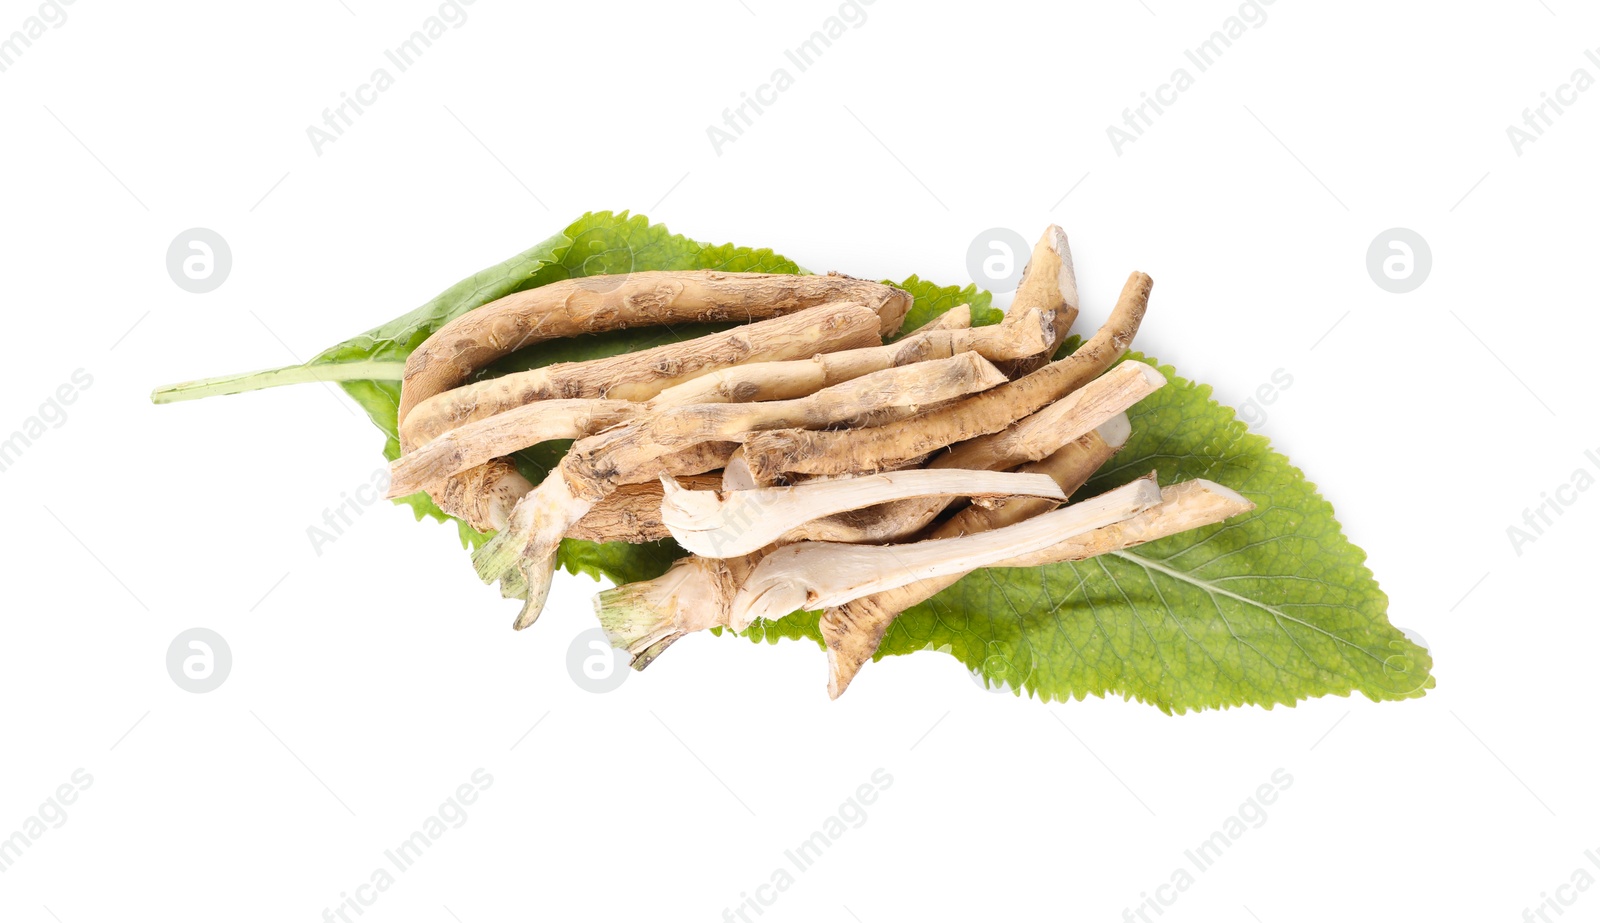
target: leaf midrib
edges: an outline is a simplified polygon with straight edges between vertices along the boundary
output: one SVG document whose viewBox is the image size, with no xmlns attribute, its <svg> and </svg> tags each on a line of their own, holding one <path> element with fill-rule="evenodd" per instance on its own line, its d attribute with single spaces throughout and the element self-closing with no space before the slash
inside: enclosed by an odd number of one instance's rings
<svg viewBox="0 0 1600 923">
<path fill-rule="evenodd" d="M 1264 602 L 1250 598 L 1226 589 L 1182 571 L 1174 569 L 1142 555 L 1126 551 L 1114 551 L 1109 554 L 1131 562 L 1137 566 L 1164 574 L 1171 578 L 1197 587 L 1208 593 L 1232 599 L 1267 612 L 1275 618 L 1295 623 L 1321 634 L 1333 641 L 1353 648 L 1381 665 L 1387 663 L 1387 658 L 1379 657 L 1359 644 L 1298 618 L 1291 616 L 1279 609 Z M 1255 579 L 1274 579 L 1269 575 L 1262 575 Z"/>
</svg>

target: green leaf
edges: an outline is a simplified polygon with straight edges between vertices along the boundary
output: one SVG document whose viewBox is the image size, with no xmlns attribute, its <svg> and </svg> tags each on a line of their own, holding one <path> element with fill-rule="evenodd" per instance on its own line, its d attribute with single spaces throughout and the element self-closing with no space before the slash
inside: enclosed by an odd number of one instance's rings
<svg viewBox="0 0 1600 923">
<path fill-rule="evenodd" d="M 1252 513 L 1101 558 L 1037 568 L 979 570 L 895 620 L 876 658 L 929 650 L 947 651 L 990 685 L 1055 701 L 1113 694 L 1153 704 L 1169 713 L 1249 704 L 1271 706 L 1317 696 L 1361 692 L 1375 701 L 1417 697 L 1433 686 L 1430 655 L 1387 622 L 1387 598 L 1366 567 L 1364 553 L 1345 538 L 1330 506 L 1298 469 L 1212 397 L 1210 386 L 1194 384 L 1146 357 L 1131 353 L 1127 359 L 1157 365 L 1170 382 L 1129 411 L 1133 436 L 1079 494 L 1098 494 L 1154 470 L 1163 484 L 1204 477 L 1237 490 L 1257 505 Z M 799 613 L 747 631 L 752 638 L 808 637 L 820 644 L 816 613 Z"/>
<path fill-rule="evenodd" d="M 971 284 L 964 288 L 938 286 L 914 275 L 898 285 L 913 295 L 914 303 L 902 326 L 901 335 L 914 331 L 954 307 L 965 303 L 972 309 L 972 326 L 983 326 L 997 323 L 1004 317 L 1003 312 L 991 306 L 992 294 Z"/>
</svg>

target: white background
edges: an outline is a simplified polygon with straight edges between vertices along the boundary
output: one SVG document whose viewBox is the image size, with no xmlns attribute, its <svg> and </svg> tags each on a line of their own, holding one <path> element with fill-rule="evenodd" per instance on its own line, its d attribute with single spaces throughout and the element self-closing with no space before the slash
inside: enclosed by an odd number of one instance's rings
<svg viewBox="0 0 1600 923">
<path fill-rule="evenodd" d="M 4 194 L 0 239 L 6 350 L 0 433 L 11 433 L 80 367 L 94 378 L 66 415 L 7 470 L 0 695 L 0 838 L 12 834 L 81 766 L 95 781 L 0 879 L 0 920 L 320 920 L 481 766 L 494 784 L 361 920 L 722 919 L 881 766 L 894 781 L 853 828 L 759 920 L 1123 919 L 1280 767 L 1294 784 L 1161 920 L 1520 919 L 1600 849 L 1594 768 L 1595 528 L 1600 491 L 1588 491 L 1519 556 L 1505 530 L 1600 454 L 1592 376 L 1598 91 L 1588 91 L 1518 156 L 1505 131 L 1600 48 L 1600 16 L 1574 0 L 1446 4 L 1280 1 L 1205 74 L 1183 58 L 1238 8 L 1229 2 L 938 3 L 880 0 L 803 75 L 783 58 L 839 8 L 831 2 L 528 4 L 482 0 L 319 157 L 305 134 L 438 7 L 421 1 L 307 0 L 255 5 L 80 1 L 0 77 Z M 1175 717 L 1119 699 L 1048 705 L 980 691 L 957 662 L 934 652 L 870 665 L 842 701 L 829 702 L 818 649 L 692 637 L 610 695 L 589 694 L 568 678 L 567 645 L 591 624 L 592 582 L 563 575 L 538 626 L 513 635 L 514 605 L 476 582 L 452 530 L 378 503 L 319 557 L 306 530 L 379 468 L 380 436 L 341 394 L 316 385 L 158 408 L 146 396 L 157 383 L 291 362 L 419 304 L 443 287 L 602 208 L 639 210 L 691 237 L 773 247 L 811 269 L 965 284 L 967 245 L 985 228 L 1068 229 L 1091 329 L 1135 267 L 1158 280 L 1142 346 L 1237 405 L 1281 368 L 1293 378 L 1259 426 L 1321 486 L 1391 597 L 1391 619 L 1430 642 L 1439 686 L 1423 700 L 1376 705 L 1360 697 Z M 164 668 L 168 643 L 192 626 L 212 627 L 232 646 L 233 674 L 209 695 L 180 691 Z M 210 295 L 181 292 L 164 269 L 169 241 L 199 225 L 231 242 L 232 275 Z M 1380 291 L 1364 268 L 1369 242 L 1399 225 L 1432 244 L 1432 277 L 1407 296 Z M 1183 65 L 1196 83 L 1119 157 L 1105 129 Z M 796 82 L 719 156 L 705 130 L 784 65 Z M 35 1 L 3 0 L 0 35 L 35 13 Z M 1600 914 L 1600 891 L 1566 890 L 1581 920 Z"/>
</svg>

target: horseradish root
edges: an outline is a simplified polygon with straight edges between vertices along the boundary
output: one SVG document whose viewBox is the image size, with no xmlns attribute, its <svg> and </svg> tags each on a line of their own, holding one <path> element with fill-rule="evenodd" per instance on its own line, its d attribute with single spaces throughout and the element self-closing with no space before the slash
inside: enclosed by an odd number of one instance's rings
<svg viewBox="0 0 1600 923">
<path fill-rule="evenodd" d="M 731 607 L 728 627 L 741 632 L 756 618 L 776 619 L 793 611 L 823 609 L 920 580 L 961 572 L 1040 551 L 1083 532 L 1122 521 L 1160 502 L 1161 496 L 1152 474 L 1098 496 L 992 532 L 899 545 L 869 546 L 806 542 L 784 546 L 766 555 L 740 588 Z"/>
<path fill-rule="evenodd" d="M 954 470 L 913 469 L 853 478 L 817 481 L 796 486 L 727 491 L 701 491 L 686 489 L 667 477 L 661 479 L 665 492 L 660 519 L 682 547 L 705 557 L 737 557 L 755 552 L 811 519 L 912 497 L 937 496 L 995 497 L 1028 496 L 1067 500 L 1060 487 L 1046 475 Z"/>
</svg>

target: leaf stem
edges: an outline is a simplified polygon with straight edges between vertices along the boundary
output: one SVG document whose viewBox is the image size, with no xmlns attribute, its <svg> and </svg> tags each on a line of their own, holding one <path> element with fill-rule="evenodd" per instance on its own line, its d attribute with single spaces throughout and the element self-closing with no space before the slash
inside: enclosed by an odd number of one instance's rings
<svg viewBox="0 0 1600 923">
<path fill-rule="evenodd" d="M 163 404 L 220 395 L 235 394 L 272 387 L 310 382 L 333 382 L 363 380 L 399 381 L 403 378 L 405 361 L 371 361 L 308 364 L 202 379 L 158 387 L 151 394 L 152 403 Z"/>
</svg>

